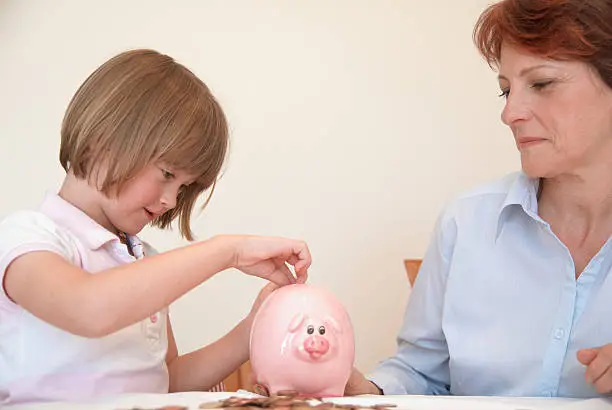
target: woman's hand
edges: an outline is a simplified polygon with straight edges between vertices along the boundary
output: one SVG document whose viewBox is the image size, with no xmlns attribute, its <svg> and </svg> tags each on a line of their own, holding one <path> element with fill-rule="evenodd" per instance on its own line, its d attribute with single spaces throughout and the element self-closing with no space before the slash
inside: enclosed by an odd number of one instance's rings
<svg viewBox="0 0 612 410">
<path fill-rule="evenodd" d="M 580 349 L 577 353 L 577 358 L 586 368 L 585 377 L 587 382 L 593 385 L 600 394 L 607 394 L 612 392 L 612 344 L 607 344 L 597 348 Z"/>
<path fill-rule="evenodd" d="M 347 396 L 352 396 L 365 394 L 380 395 L 384 393 L 373 383 L 365 378 L 365 377 L 360 371 L 355 368 L 353 368 L 352 372 L 346 385 L 344 395 Z"/>
</svg>

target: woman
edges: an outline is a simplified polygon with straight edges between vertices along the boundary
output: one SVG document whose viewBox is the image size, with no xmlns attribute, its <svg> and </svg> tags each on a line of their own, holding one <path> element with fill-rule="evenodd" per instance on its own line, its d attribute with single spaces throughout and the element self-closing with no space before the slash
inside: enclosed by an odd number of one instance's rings
<svg viewBox="0 0 612 410">
<path fill-rule="evenodd" d="M 462 195 L 450 204 L 441 214 L 408 305 L 395 356 L 383 361 L 367 379 L 356 370 L 347 384 L 346 394 L 439 394 L 590 397 L 612 392 L 612 275 L 608 274 L 612 266 L 612 110 L 612 0 L 504 0 L 485 9 L 475 26 L 474 40 L 485 59 L 498 70 L 501 96 L 507 100 L 501 119 L 511 130 L 521 157 L 522 171 Z"/>
</svg>

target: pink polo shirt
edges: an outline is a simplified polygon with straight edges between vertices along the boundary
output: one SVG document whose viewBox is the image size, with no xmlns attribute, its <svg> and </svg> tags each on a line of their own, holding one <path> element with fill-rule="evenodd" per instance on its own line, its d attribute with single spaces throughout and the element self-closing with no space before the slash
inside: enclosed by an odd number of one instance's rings
<svg viewBox="0 0 612 410">
<path fill-rule="evenodd" d="M 143 321 L 101 338 L 87 338 L 74 335 L 40 320 L 11 301 L 2 287 L 0 291 L 0 405 L 32 402 L 82 400 L 123 393 L 168 393 L 168 373 L 165 361 L 167 349 L 166 309 Z M 71 204 L 55 194 L 46 194 L 39 211 L 23 211 L 12 214 L 0 223 L 0 280 L 3 279 L 6 268 L 15 258 L 28 252 L 42 250 L 54 252 L 92 274 L 135 260 L 118 238 Z M 144 243 L 145 254 L 155 252 Z"/>
</svg>

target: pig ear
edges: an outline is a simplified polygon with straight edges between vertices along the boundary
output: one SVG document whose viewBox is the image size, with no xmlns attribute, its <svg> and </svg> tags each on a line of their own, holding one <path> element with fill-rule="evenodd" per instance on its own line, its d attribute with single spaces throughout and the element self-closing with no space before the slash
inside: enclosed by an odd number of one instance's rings
<svg viewBox="0 0 612 410">
<path fill-rule="evenodd" d="M 304 321 L 305 317 L 303 313 L 298 313 L 291 321 L 288 328 L 289 332 L 294 332 L 299 328 L 303 321 Z"/>
<path fill-rule="evenodd" d="M 341 334 L 342 332 L 342 330 L 340 326 L 336 320 L 332 317 L 330 316 L 326 316 L 325 320 L 324 318 L 324 322 L 328 327 L 330 326 L 334 329 L 336 333 Z"/>
</svg>

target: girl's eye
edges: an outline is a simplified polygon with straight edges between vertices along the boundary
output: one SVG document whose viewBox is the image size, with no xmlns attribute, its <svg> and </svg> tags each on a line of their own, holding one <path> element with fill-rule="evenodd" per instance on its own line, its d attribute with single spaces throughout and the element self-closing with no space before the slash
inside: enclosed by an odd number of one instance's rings
<svg viewBox="0 0 612 410">
<path fill-rule="evenodd" d="M 499 97 L 502 97 L 507 99 L 509 95 L 510 91 L 509 87 L 508 89 L 502 89 L 500 95 L 499 93 Z"/>
<path fill-rule="evenodd" d="M 174 174 L 167 170 L 163 169 L 162 170 L 162 174 L 165 179 L 172 179 L 174 178 Z"/>
</svg>

